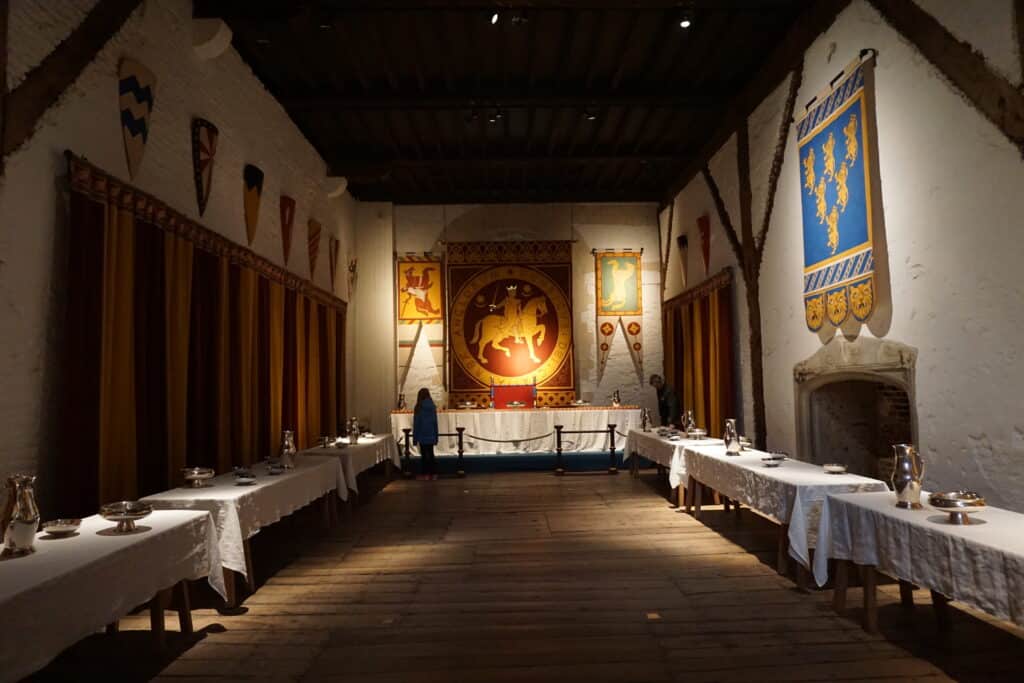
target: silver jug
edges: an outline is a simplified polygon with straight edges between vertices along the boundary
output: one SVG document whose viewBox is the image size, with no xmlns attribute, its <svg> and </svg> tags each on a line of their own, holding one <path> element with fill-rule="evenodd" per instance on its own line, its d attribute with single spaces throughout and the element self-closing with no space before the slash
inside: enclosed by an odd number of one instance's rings
<svg viewBox="0 0 1024 683">
<path fill-rule="evenodd" d="M 294 439 L 294 433 L 290 430 L 283 430 L 282 443 L 279 460 L 282 467 L 286 469 L 293 469 L 295 466 L 295 456 L 297 452 Z"/>
<path fill-rule="evenodd" d="M 4 546 L 3 555 L 8 556 L 17 556 L 26 555 L 34 551 L 35 536 L 39 526 L 40 514 L 36 503 L 34 491 L 35 476 L 25 475 L 13 475 L 8 478 L 8 508 L 10 508 L 9 519 L 4 520 Z"/>
<path fill-rule="evenodd" d="M 351 417 L 348 422 L 347 435 L 349 440 L 349 444 L 356 444 L 359 439 L 361 431 L 357 417 Z"/>
<path fill-rule="evenodd" d="M 742 449 L 736 425 L 736 421 L 733 417 L 725 420 L 725 424 L 723 438 L 725 442 L 727 455 L 739 455 Z"/>
<path fill-rule="evenodd" d="M 683 425 L 684 431 L 688 433 L 694 431 L 696 427 L 694 416 L 694 413 L 692 409 L 685 410 L 685 415 L 683 419 Z"/>
<path fill-rule="evenodd" d="M 650 432 L 651 421 L 651 417 L 650 412 L 648 408 L 643 408 L 641 412 L 641 427 L 642 431 L 646 432 Z"/>
<path fill-rule="evenodd" d="M 924 468 L 924 461 L 913 444 L 894 444 L 894 469 L 891 481 L 897 497 L 896 507 L 907 509 L 921 509 L 922 505 L 920 501 Z"/>
<path fill-rule="evenodd" d="M 613 393 L 611 399 L 613 407 L 619 407 L 621 403 L 620 394 L 619 390 L 617 388 Z"/>
</svg>

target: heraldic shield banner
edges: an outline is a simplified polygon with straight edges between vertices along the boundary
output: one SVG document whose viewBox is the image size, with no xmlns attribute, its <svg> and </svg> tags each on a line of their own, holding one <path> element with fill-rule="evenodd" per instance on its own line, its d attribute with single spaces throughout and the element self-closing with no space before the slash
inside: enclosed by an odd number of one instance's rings
<svg viewBox="0 0 1024 683">
<path fill-rule="evenodd" d="M 533 241 L 529 242 L 463 242 L 447 244 L 449 364 L 450 370 L 449 400 L 454 406 L 467 400 L 484 407 L 489 403 L 491 386 L 535 386 L 537 407 L 570 405 L 575 399 L 575 379 L 573 355 L 572 280 L 572 243 L 567 241 Z"/>
<path fill-rule="evenodd" d="M 602 377 L 617 330 L 621 328 L 626 338 L 630 354 L 639 376 L 643 375 L 642 356 L 643 352 L 642 319 L 643 310 L 641 273 L 642 269 L 642 251 L 594 251 L 596 291 L 598 379 Z"/>
<path fill-rule="evenodd" d="M 872 158 L 877 148 L 874 137 L 873 76 L 874 56 L 863 61 L 859 59 L 849 65 L 833 86 L 814 100 L 796 124 L 800 163 L 804 258 L 803 294 L 806 324 L 811 331 L 819 331 L 826 322 L 838 327 L 851 315 L 858 321 L 865 322 L 873 311 L 876 298 L 874 248 L 875 223 L 880 215 L 872 195 Z"/>
<path fill-rule="evenodd" d="M 399 392 L 408 394 L 410 389 L 404 386 L 417 349 L 425 341 L 434 370 L 440 378 L 444 374 L 444 292 L 443 288 L 444 266 L 440 259 L 430 254 L 410 254 L 404 255 L 396 260 L 395 282 L 399 363 Z"/>
</svg>

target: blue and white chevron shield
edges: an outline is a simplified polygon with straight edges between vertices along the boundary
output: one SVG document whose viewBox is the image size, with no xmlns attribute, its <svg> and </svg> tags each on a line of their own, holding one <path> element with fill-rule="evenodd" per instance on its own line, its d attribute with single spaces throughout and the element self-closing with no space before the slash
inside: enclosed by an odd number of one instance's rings
<svg viewBox="0 0 1024 683">
<path fill-rule="evenodd" d="M 130 177 L 134 178 L 141 163 L 150 128 L 150 117 L 153 110 L 156 81 L 154 74 L 143 65 L 129 58 L 125 58 L 120 62 L 119 75 L 119 112 L 127 163 Z"/>
</svg>

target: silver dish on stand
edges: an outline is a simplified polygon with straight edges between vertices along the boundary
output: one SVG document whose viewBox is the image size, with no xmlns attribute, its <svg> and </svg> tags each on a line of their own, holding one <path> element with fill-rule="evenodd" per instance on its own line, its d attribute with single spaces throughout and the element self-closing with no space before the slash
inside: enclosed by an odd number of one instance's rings
<svg viewBox="0 0 1024 683">
<path fill-rule="evenodd" d="M 509 401 L 506 405 L 507 408 L 521 408 L 527 405 L 523 402 L 519 401 Z"/>
<path fill-rule="evenodd" d="M 185 481 L 193 488 L 201 488 L 205 486 L 205 482 L 215 476 L 215 472 L 212 468 L 202 467 L 190 467 L 183 469 L 184 477 Z"/>
<path fill-rule="evenodd" d="M 707 430 L 699 428 L 695 428 L 690 430 L 686 434 L 687 438 L 696 440 L 703 439 L 707 437 Z"/>
<path fill-rule="evenodd" d="M 975 492 L 961 490 L 957 491 L 934 493 L 929 496 L 929 504 L 935 509 L 949 513 L 948 523 L 955 525 L 971 525 L 969 514 L 984 510 L 987 506 L 984 498 Z"/>
<path fill-rule="evenodd" d="M 117 523 L 116 533 L 131 533 L 136 531 L 135 522 L 147 516 L 152 513 L 152 508 L 149 504 L 135 501 L 122 501 L 103 505 L 98 513 L 106 520 Z"/>
</svg>

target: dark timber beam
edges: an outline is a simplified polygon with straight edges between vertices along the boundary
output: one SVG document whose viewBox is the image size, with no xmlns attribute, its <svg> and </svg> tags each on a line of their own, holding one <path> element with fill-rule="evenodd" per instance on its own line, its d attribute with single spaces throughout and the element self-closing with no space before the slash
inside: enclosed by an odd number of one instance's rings
<svg viewBox="0 0 1024 683">
<path fill-rule="evenodd" d="M 443 170 L 478 170 L 482 168 L 527 167 L 542 167 L 561 168 L 572 166 L 616 164 L 622 162 L 632 162 L 651 165 L 678 165 L 682 160 L 674 156 L 666 156 L 631 154 L 633 155 L 560 157 L 539 156 L 479 158 L 399 158 L 391 160 L 337 160 L 329 164 L 331 175 L 342 175 L 352 178 L 363 178 L 382 177 L 392 170 L 400 168 L 413 168 Z"/>
<path fill-rule="evenodd" d="M 608 190 L 582 190 L 576 191 L 564 188 L 506 188 L 501 190 L 493 189 L 464 189 L 453 192 L 411 192 L 375 184 L 362 187 L 359 183 L 352 183 L 348 188 L 353 197 L 361 201 L 386 201 L 398 204 L 439 204 L 516 203 L 577 202 L 596 203 L 647 202 L 656 203 L 660 196 L 659 185 Z"/>
<path fill-rule="evenodd" d="M 697 175 L 749 115 L 781 82 L 796 65 L 802 62 L 803 56 L 810 44 L 831 25 L 837 15 L 849 4 L 850 0 L 814 0 L 800 16 L 782 39 L 778 41 L 776 49 L 768 55 L 757 75 L 730 100 L 717 128 L 669 187 L 663 199 L 668 203 Z"/>
<path fill-rule="evenodd" d="M 0 0 L 0 145 L 4 139 L 4 132 L 6 120 L 7 88 L 7 57 L 8 47 L 7 43 L 9 8 L 9 0 Z M 0 153 L 0 177 L 4 171 L 4 155 Z"/>
<path fill-rule="evenodd" d="M 49 107 L 53 105 L 103 47 L 117 32 L 139 4 L 141 0 L 100 0 L 89 12 L 82 22 L 37 66 L 28 73 L 23 81 L 4 97 L 2 155 L 6 157 L 30 139 L 38 121 Z M 4 1 L 5 12 L 8 3 Z"/>
</svg>

